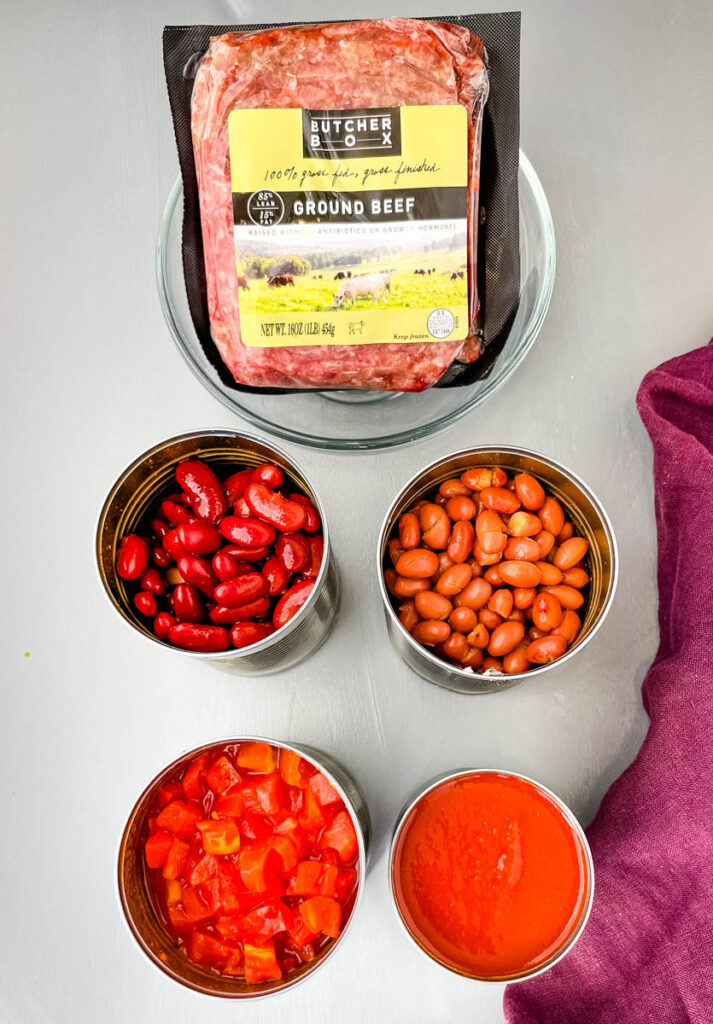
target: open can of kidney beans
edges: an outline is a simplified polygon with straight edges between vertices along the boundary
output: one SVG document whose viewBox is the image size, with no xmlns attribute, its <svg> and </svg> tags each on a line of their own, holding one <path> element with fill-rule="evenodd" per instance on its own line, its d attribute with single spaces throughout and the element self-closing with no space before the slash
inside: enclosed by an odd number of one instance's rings
<svg viewBox="0 0 713 1024">
<path fill-rule="evenodd" d="M 111 603 L 129 625 L 153 642 L 184 655 L 200 658 L 221 669 L 239 675 L 258 675 L 278 672 L 295 665 L 314 653 L 326 640 L 335 622 L 340 600 L 340 584 L 323 507 L 318 495 L 301 470 L 284 452 L 254 436 L 229 430 L 207 430 L 183 434 L 159 443 L 136 459 L 121 475 L 111 489 L 100 513 L 96 537 L 97 564 L 102 584 Z M 320 517 L 323 542 L 322 560 L 309 597 L 293 617 L 274 632 L 249 646 L 208 653 L 179 648 L 156 636 L 152 629 L 152 619 L 141 615 L 132 601 L 132 587 L 116 572 L 117 553 L 123 538 L 142 528 L 159 502 L 176 489 L 175 472 L 178 463 L 198 458 L 221 476 L 269 463 L 280 468 L 293 487 L 312 502 Z"/>
<path fill-rule="evenodd" d="M 124 919 L 134 939 L 152 963 L 176 982 L 202 994 L 240 1000 L 259 998 L 285 991 L 312 975 L 334 952 L 343 941 L 356 913 L 365 883 L 371 828 L 368 808 L 357 784 L 343 766 L 324 753 L 306 745 L 288 743 L 259 736 L 243 736 L 212 741 L 182 754 L 157 774 L 138 798 L 128 818 L 119 843 L 117 880 L 119 901 Z M 153 874 L 161 880 L 161 870 L 151 872 L 146 863 L 146 842 L 164 792 L 185 788 L 180 800 L 187 800 L 187 781 L 192 765 L 228 752 L 232 755 L 244 745 L 254 747 L 268 747 L 278 759 L 274 776 L 252 776 L 240 770 L 243 784 L 262 778 L 286 779 L 282 764 L 283 755 L 306 766 L 332 791 L 330 800 L 338 796 L 338 804 L 348 815 L 353 828 L 348 872 L 355 877 L 342 911 L 339 935 L 310 944 L 309 955 L 291 957 L 293 965 L 280 976 L 251 982 L 246 981 L 244 953 L 238 955 L 238 970 L 232 973 L 191 957 L 190 932 L 184 933 L 180 943 L 161 921 L 166 908 L 157 904 L 157 895 L 149 877 Z M 217 926 L 226 923 L 211 918 L 198 922 L 196 927 L 204 939 L 206 935 L 221 939 Z M 244 838 L 239 849 L 250 849 L 268 841 L 258 838 L 257 843 Z M 283 835 L 290 835 L 283 825 L 293 822 L 301 835 L 299 824 L 291 817 L 282 825 Z M 203 809 L 207 798 L 213 799 L 209 787 L 204 785 Z M 239 784 L 227 793 L 240 794 L 242 790 Z M 265 831 L 267 819 L 261 819 L 257 827 Z M 259 895 L 253 903 L 263 906 Z M 221 807 L 219 797 L 212 808 Z M 292 808 L 298 819 L 302 811 Z M 299 906 L 292 910 L 299 918 Z"/>
<path fill-rule="evenodd" d="M 464 693 L 487 693 L 503 689 L 536 676 L 566 662 L 585 646 L 603 624 L 614 598 L 618 575 L 618 558 L 614 531 L 603 505 L 587 485 L 570 470 L 545 456 L 524 448 L 505 446 L 480 446 L 458 451 L 427 466 L 413 477 L 395 498 L 384 519 L 377 547 L 377 571 L 389 638 L 400 657 L 421 677 L 444 688 Z M 389 564 L 388 544 L 397 535 L 400 517 L 423 499 L 433 501 L 444 481 L 457 478 L 472 468 L 501 469 L 508 474 L 528 474 L 536 479 L 547 496 L 557 500 L 578 537 L 586 538 L 588 548 L 587 561 L 589 581 L 582 592 L 585 599 L 579 613 L 581 627 L 576 638 L 562 655 L 545 664 L 534 664 L 526 671 L 510 674 L 491 670 L 481 673 L 457 665 L 440 656 L 436 649 L 418 643 L 399 619 L 398 603 L 387 590 L 384 573 Z"/>
</svg>

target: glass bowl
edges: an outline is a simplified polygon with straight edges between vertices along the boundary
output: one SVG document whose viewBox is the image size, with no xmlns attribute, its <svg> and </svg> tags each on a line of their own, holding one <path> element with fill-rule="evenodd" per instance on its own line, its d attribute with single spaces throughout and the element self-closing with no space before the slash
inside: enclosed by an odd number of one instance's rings
<svg viewBox="0 0 713 1024">
<path fill-rule="evenodd" d="M 460 388 L 444 389 L 435 388 L 416 394 L 342 391 L 265 395 L 235 391 L 225 386 L 204 354 L 192 324 L 186 296 L 181 255 L 182 219 L 182 185 L 179 178 L 171 190 L 159 229 L 156 262 L 159 295 L 164 315 L 179 351 L 200 382 L 228 409 L 262 430 L 292 442 L 326 450 L 359 451 L 389 448 L 425 437 L 443 429 L 492 396 L 505 383 L 521 363 L 537 337 L 548 308 L 554 284 L 556 255 L 554 229 L 550 210 L 542 185 L 527 157 L 521 151 L 519 173 L 521 283 L 519 308 L 502 353 L 488 378 Z"/>
</svg>

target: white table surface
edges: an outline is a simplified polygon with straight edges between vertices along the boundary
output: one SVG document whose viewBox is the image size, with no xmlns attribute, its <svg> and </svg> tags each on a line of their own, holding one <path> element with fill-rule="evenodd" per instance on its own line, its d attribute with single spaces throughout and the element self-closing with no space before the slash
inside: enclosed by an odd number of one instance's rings
<svg viewBox="0 0 713 1024">
<path fill-rule="evenodd" d="M 502 1021 L 501 987 L 472 984 L 434 966 L 405 940 L 390 906 L 384 853 L 397 810 L 414 787 L 445 769 L 484 764 L 523 771 L 555 789 L 587 823 L 608 786 L 634 756 L 647 727 L 638 689 L 656 647 L 655 543 L 650 446 L 633 404 L 638 383 L 648 367 L 706 341 L 711 331 L 713 8 L 706 2 L 540 0 L 524 5 L 522 54 L 522 142 L 548 192 L 557 231 L 558 267 L 553 304 L 538 342 L 520 370 L 490 404 L 429 441 L 379 455 L 342 457 L 291 447 L 323 496 L 346 589 L 336 631 L 318 655 L 288 674 L 254 680 L 235 679 L 141 641 L 107 605 L 97 582 L 92 545 L 98 508 L 117 474 L 151 443 L 187 429 L 241 425 L 197 384 L 174 349 L 159 308 L 153 268 L 156 225 L 177 166 L 160 57 L 161 26 L 172 23 L 286 20 L 298 14 L 289 3 L 108 0 L 1 2 L 0 15 L 2 134 L 2 265 L 3 575 L 0 785 L 3 825 L 0 847 L 0 1018 L 5 1022 L 218 1024 L 239 1018 L 247 1024 Z M 313 744 L 336 756 L 359 780 L 371 809 L 375 835 L 365 895 L 348 941 L 324 970 L 293 992 L 254 1005 L 236 1005 L 191 994 L 162 976 L 139 952 L 120 918 L 114 887 L 116 844 L 126 816 L 143 784 L 177 753 L 219 735 L 255 732 Z M 389 647 L 371 568 L 377 531 L 390 497 L 418 467 L 465 443 L 530 445 L 569 465 L 596 490 L 612 516 L 621 552 L 621 581 L 613 612 L 586 652 L 562 669 L 500 695 L 467 697 L 440 690 L 410 673 Z M 437 13 L 429 2 L 314 2 L 300 6 L 304 19 Z"/>
</svg>

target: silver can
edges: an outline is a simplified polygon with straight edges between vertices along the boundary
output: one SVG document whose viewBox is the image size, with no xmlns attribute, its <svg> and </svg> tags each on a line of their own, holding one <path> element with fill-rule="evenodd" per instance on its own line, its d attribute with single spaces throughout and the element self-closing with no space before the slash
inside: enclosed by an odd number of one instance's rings
<svg viewBox="0 0 713 1024">
<path fill-rule="evenodd" d="M 128 818 L 119 843 L 117 874 L 118 896 L 122 914 L 132 936 L 149 960 L 165 974 L 183 986 L 207 995 L 244 1000 L 262 998 L 285 991 L 309 977 L 331 957 L 351 928 L 364 889 L 371 829 L 368 809 L 357 784 L 344 768 L 327 755 L 308 746 L 287 743 L 260 736 L 246 736 L 214 740 L 183 754 L 162 770 L 148 785 L 138 799 Z M 348 920 L 338 937 L 318 951 L 314 959 L 302 964 L 286 978 L 248 985 L 243 979 L 219 974 L 188 959 L 162 925 L 154 909 L 145 879 L 143 845 L 148 833 L 148 816 L 156 795 L 163 785 L 175 777 L 182 767 L 203 753 L 217 747 L 251 741 L 264 742 L 299 754 L 325 775 L 341 797 L 354 825 L 358 843 L 357 874 L 357 890 Z"/>
<path fill-rule="evenodd" d="M 581 935 L 590 916 L 594 895 L 594 868 L 592 855 L 584 830 L 575 815 L 561 799 L 545 786 L 520 773 L 490 768 L 472 768 L 443 773 L 431 780 L 408 801 L 398 816 L 394 829 L 388 858 L 390 891 L 394 908 L 405 933 L 421 952 L 444 969 L 481 982 L 514 982 L 527 980 L 547 971 L 570 951 Z M 491 774 L 513 778 L 529 783 L 546 796 L 556 805 L 571 828 L 579 844 L 584 865 L 585 889 L 579 916 L 570 934 L 561 947 L 557 949 L 545 963 L 517 974 L 500 977 L 480 977 L 459 969 L 441 960 L 423 945 L 409 927 L 398 898 L 398 887 L 395 881 L 399 840 L 412 814 L 422 799 L 443 784 L 465 776 Z"/>
<path fill-rule="evenodd" d="M 200 658 L 221 669 L 235 674 L 255 676 L 284 670 L 299 663 L 317 650 L 326 640 L 336 620 L 340 596 L 338 571 L 332 552 L 328 528 L 322 503 L 300 468 L 279 449 L 251 435 L 228 430 L 209 430 L 184 434 L 161 442 L 140 456 L 123 472 L 110 491 L 100 513 L 96 537 L 96 552 L 99 575 L 110 602 L 126 622 L 147 639 L 184 657 Z M 174 647 L 155 636 L 145 618 L 134 609 L 127 586 L 115 571 L 117 549 L 123 537 L 135 530 L 158 499 L 171 491 L 176 465 L 187 458 L 200 458 L 214 468 L 235 470 L 271 462 L 280 467 L 313 502 L 321 517 L 324 548 L 322 564 L 310 596 L 298 613 L 284 626 L 263 640 L 246 648 L 214 653 L 193 652 Z"/>
<path fill-rule="evenodd" d="M 397 653 L 415 672 L 432 683 L 457 692 L 476 694 L 501 690 L 563 665 L 584 648 L 601 626 L 612 604 L 617 584 L 618 560 L 614 532 L 605 509 L 591 490 L 571 471 L 541 454 L 521 448 L 484 446 L 466 449 L 445 457 L 421 470 L 405 486 L 395 499 L 385 516 L 377 548 L 377 572 L 388 634 Z M 533 667 L 526 673 L 508 675 L 491 670 L 481 675 L 468 668 L 458 668 L 415 641 L 401 623 L 384 581 L 384 573 L 387 543 L 397 526 L 400 516 L 422 498 L 432 495 L 444 481 L 473 467 L 496 468 L 530 474 L 537 478 L 548 493 L 559 500 L 572 522 L 577 533 L 589 542 L 590 580 L 581 631 L 575 641 L 562 657 L 551 663 Z"/>
</svg>

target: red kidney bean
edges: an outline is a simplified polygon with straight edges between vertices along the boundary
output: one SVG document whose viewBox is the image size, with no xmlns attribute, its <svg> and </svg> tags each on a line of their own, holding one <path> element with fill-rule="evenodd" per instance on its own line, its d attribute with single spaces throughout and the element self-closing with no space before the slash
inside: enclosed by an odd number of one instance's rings
<svg viewBox="0 0 713 1024">
<path fill-rule="evenodd" d="M 169 598 L 169 602 L 177 621 L 199 623 L 203 618 L 205 613 L 202 599 L 197 589 L 190 584 L 180 583 L 173 590 Z"/>
<path fill-rule="evenodd" d="M 153 594 L 147 591 L 140 591 L 134 595 L 134 604 L 137 609 L 142 615 L 150 617 L 156 616 L 157 612 L 156 598 Z"/>
<path fill-rule="evenodd" d="M 307 533 L 314 533 L 320 529 L 321 525 L 321 519 L 314 503 L 304 495 L 297 493 L 290 493 L 289 500 L 301 506 L 305 512 L 305 521 L 301 529 Z"/>
<path fill-rule="evenodd" d="M 532 513 L 526 512 L 520 510 L 514 513 L 509 519 L 507 529 L 509 534 L 514 537 L 532 537 L 542 532 L 542 525 L 538 517 Z"/>
<path fill-rule="evenodd" d="M 221 652 L 227 650 L 230 644 L 230 635 L 226 629 L 214 625 L 198 624 L 183 622 L 175 625 L 169 629 L 168 638 L 173 645 L 184 649 L 206 653 Z"/>
<path fill-rule="evenodd" d="M 303 507 L 271 489 L 263 483 L 251 482 L 246 489 L 244 497 L 253 514 L 282 532 L 293 533 L 301 529 L 306 521 L 306 512 Z"/>
<path fill-rule="evenodd" d="M 488 656 L 483 659 L 482 664 L 483 673 L 489 670 L 497 672 L 503 672 L 503 664 L 501 659 L 492 656 Z"/>
<path fill-rule="evenodd" d="M 476 647 L 469 647 L 466 655 L 461 658 L 460 662 L 463 667 L 470 667 L 475 669 L 479 669 L 483 665 L 484 659 L 483 651 Z"/>
<path fill-rule="evenodd" d="M 284 593 L 288 583 L 290 575 L 277 555 L 271 555 L 264 564 L 262 569 L 262 573 L 267 582 L 269 596 L 275 596 Z M 396 577 L 395 570 L 388 570 Z"/>
<path fill-rule="evenodd" d="M 465 606 L 477 611 L 485 607 L 493 591 L 493 587 L 489 582 L 482 578 L 474 579 L 458 592 L 454 602 L 457 607 Z"/>
<path fill-rule="evenodd" d="M 563 608 L 576 611 L 584 604 L 584 597 L 580 591 L 570 586 L 562 584 L 553 586 L 547 588 L 547 592 L 554 595 L 559 601 Z"/>
<path fill-rule="evenodd" d="M 453 609 L 452 603 L 444 596 L 433 591 L 429 590 L 416 593 L 414 597 L 414 604 L 419 616 L 424 619 L 447 619 Z"/>
<path fill-rule="evenodd" d="M 544 586 L 551 586 L 559 584 L 562 580 L 562 572 L 554 565 L 545 561 L 538 561 L 535 566 L 540 570 L 541 578 L 540 582 Z"/>
<path fill-rule="evenodd" d="M 483 576 L 492 586 L 497 588 L 502 587 L 504 582 L 500 573 L 498 564 L 491 566 L 484 571 Z"/>
<path fill-rule="evenodd" d="M 252 518 L 253 513 L 244 496 L 242 496 L 235 501 L 233 508 L 233 514 L 241 518 Z"/>
<path fill-rule="evenodd" d="M 311 563 L 311 550 L 305 537 L 297 533 L 284 533 L 279 536 L 275 545 L 275 553 L 282 563 L 286 571 L 291 574 L 299 572 Z"/>
<path fill-rule="evenodd" d="M 252 481 L 253 470 L 249 469 L 243 469 L 231 475 L 223 481 L 223 487 L 226 494 L 228 505 L 232 507 L 243 495 L 248 484 Z"/>
<path fill-rule="evenodd" d="M 541 559 L 540 548 L 533 538 L 523 537 L 510 537 L 504 550 L 504 559 L 512 560 L 538 562 Z"/>
<path fill-rule="evenodd" d="M 218 604 L 232 608 L 243 605 L 265 595 L 268 590 L 268 581 L 261 573 L 254 572 L 243 575 L 237 576 L 220 583 L 215 587 L 213 595 Z"/>
<path fill-rule="evenodd" d="M 438 593 L 448 597 L 458 594 L 469 584 L 472 578 L 472 569 L 467 563 L 459 563 L 446 568 L 439 576 L 435 585 L 435 588 Z"/>
<path fill-rule="evenodd" d="M 476 540 L 473 549 L 473 557 L 481 567 L 490 566 L 498 563 L 502 558 L 502 554 L 501 552 L 490 554 L 484 552 Z"/>
<path fill-rule="evenodd" d="M 295 616 L 307 601 L 314 587 L 314 583 L 312 580 L 298 583 L 289 588 L 277 603 L 273 613 L 273 623 L 278 630 Z"/>
<path fill-rule="evenodd" d="M 429 581 L 425 579 L 412 579 L 400 576 L 396 573 L 393 584 L 393 591 L 396 596 L 402 598 L 410 598 L 414 597 L 416 593 L 430 589 Z"/>
<path fill-rule="evenodd" d="M 456 478 L 451 478 L 440 484 L 438 494 L 447 499 L 457 496 L 470 494 L 470 489 L 460 480 Z"/>
<path fill-rule="evenodd" d="M 467 656 L 469 645 L 463 633 L 456 632 L 452 632 L 442 644 L 442 653 L 446 656 L 461 662 L 463 658 Z"/>
<path fill-rule="evenodd" d="M 149 550 L 147 542 L 137 534 L 133 533 L 125 536 L 121 541 L 117 555 L 116 566 L 117 573 L 122 579 L 130 581 L 139 578 L 147 568 L 149 559 Z"/>
<path fill-rule="evenodd" d="M 165 550 L 162 545 L 156 545 L 151 550 L 151 557 L 156 566 L 160 568 L 164 568 L 169 565 L 171 558 L 169 552 Z"/>
<path fill-rule="evenodd" d="M 168 553 L 172 559 L 176 560 L 186 553 L 180 541 L 178 534 L 178 528 L 173 528 L 162 538 L 162 546 Z"/>
<path fill-rule="evenodd" d="M 248 518 L 237 516 L 225 516 L 219 524 L 219 530 L 223 537 L 237 545 L 244 547 L 260 547 L 272 544 L 276 536 L 275 527 L 257 518 Z"/>
<path fill-rule="evenodd" d="M 486 607 L 480 610 L 478 614 L 479 622 L 485 626 L 488 631 L 494 631 L 503 621 L 503 617 L 497 613 Z"/>
<path fill-rule="evenodd" d="M 434 552 L 424 548 L 417 548 L 404 552 L 398 559 L 395 567 L 398 575 L 414 579 L 422 579 L 433 576 L 438 568 L 438 557 Z"/>
<path fill-rule="evenodd" d="M 513 609 L 508 617 L 508 620 L 521 622 L 524 625 L 526 621 L 526 617 L 525 612 L 519 609 Z"/>
<path fill-rule="evenodd" d="M 464 520 L 473 520 L 477 513 L 477 507 L 472 498 L 466 495 L 458 495 L 448 499 L 445 506 L 446 511 L 452 521 L 456 522 Z"/>
<path fill-rule="evenodd" d="M 236 558 L 225 550 L 219 550 L 214 555 L 211 564 L 214 572 L 218 579 L 222 581 L 254 571 L 254 566 L 246 562 Z"/>
<path fill-rule="evenodd" d="M 561 622 L 553 631 L 554 634 L 561 635 L 566 641 L 568 646 L 572 643 L 579 633 L 581 629 L 581 620 L 574 610 L 566 609 Z"/>
<path fill-rule="evenodd" d="M 272 548 L 268 545 L 257 547 L 244 547 L 237 545 L 227 545 L 222 550 L 226 553 L 241 561 L 256 562 L 261 561 L 269 556 L 272 552 Z"/>
<path fill-rule="evenodd" d="M 398 527 L 399 535 L 399 544 L 401 551 L 417 548 L 421 540 L 421 531 L 418 517 L 414 513 L 406 512 L 400 518 Z"/>
<path fill-rule="evenodd" d="M 228 626 L 240 621 L 245 621 L 266 615 L 270 607 L 270 600 L 268 596 L 263 596 L 238 607 L 229 607 L 222 605 L 216 605 L 209 610 L 208 615 L 212 622 L 218 625 Z"/>
<path fill-rule="evenodd" d="M 159 506 L 159 514 L 174 528 L 181 524 L 195 522 L 197 517 L 192 514 L 181 504 L 167 497 Z"/>
<path fill-rule="evenodd" d="M 241 621 L 235 624 L 230 631 L 231 642 L 235 648 L 243 648 L 259 642 L 275 632 L 275 628 L 272 623 Z"/>
<path fill-rule="evenodd" d="M 463 521 L 457 521 L 453 526 L 450 539 L 447 548 L 448 557 L 452 559 L 454 563 L 460 563 L 465 562 L 472 553 L 475 540 L 475 531 L 473 525 L 470 521 L 465 520 Z"/>
<path fill-rule="evenodd" d="M 530 659 L 527 655 L 527 647 L 519 645 L 503 657 L 503 668 L 506 674 L 511 675 L 519 674 L 527 672 L 531 665 Z"/>
<path fill-rule="evenodd" d="M 174 616 L 167 612 L 163 611 L 158 613 L 154 620 L 153 627 L 155 635 L 160 639 L 166 639 L 171 627 L 176 624 L 176 620 Z"/>
<path fill-rule="evenodd" d="M 401 543 L 399 538 L 393 538 L 388 541 L 387 548 L 390 560 L 394 566 L 395 566 L 399 558 L 404 552 L 406 550 Z"/>
<path fill-rule="evenodd" d="M 483 650 L 487 647 L 490 641 L 490 634 L 485 625 L 478 621 L 471 631 L 467 636 L 467 640 L 470 646 Z"/>
<path fill-rule="evenodd" d="M 555 538 L 553 534 L 546 530 L 543 530 L 533 537 L 539 548 L 540 552 L 540 560 L 545 560 L 552 550 L 555 544 Z"/>
<path fill-rule="evenodd" d="M 208 596 L 213 598 L 213 593 L 219 581 L 212 569 L 211 563 L 206 559 L 199 556 L 183 555 L 178 558 L 178 569 L 184 581 L 196 587 Z"/>
<path fill-rule="evenodd" d="M 176 530 L 178 540 L 186 552 L 193 555 L 213 554 L 221 546 L 221 535 L 213 523 L 206 521 L 197 521 L 193 523 L 179 525 Z"/>
<path fill-rule="evenodd" d="M 488 555 L 497 554 L 504 550 L 508 541 L 503 522 L 497 512 L 485 509 L 479 513 L 476 520 L 476 532 L 478 539 L 478 543 L 484 554 Z"/>
<path fill-rule="evenodd" d="M 277 490 L 282 487 L 283 481 L 283 473 L 281 469 L 274 464 L 266 463 L 255 468 L 252 472 L 252 481 L 263 484 L 272 489 Z"/>
<path fill-rule="evenodd" d="M 210 466 L 201 460 L 195 459 L 179 463 L 176 468 L 176 478 L 183 491 L 190 497 L 193 510 L 199 518 L 216 522 L 224 516 L 228 509 L 227 497 L 220 481 Z"/>
<path fill-rule="evenodd" d="M 164 582 L 160 573 L 154 568 L 148 568 L 141 577 L 139 585 L 141 591 L 147 591 L 155 595 L 163 595 L 165 588 Z"/>
<path fill-rule="evenodd" d="M 534 664 L 545 664 L 555 660 L 565 653 L 567 647 L 567 643 L 564 637 L 556 634 L 552 634 L 532 641 L 527 648 L 527 656 Z"/>
<path fill-rule="evenodd" d="M 529 474 L 516 474 L 513 480 L 515 491 L 524 508 L 529 511 L 536 511 L 544 505 L 545 497 L 545 492 L 542 486 L 536 478 Z"/>
<path fill-rule="evenodd" d="M 522 561 L 507 561 L 500 563 L 499 568 L 500 575 L 503 581 L 512 586 L 522 588 L 528 588 L 537 586 L 541 580 L 541 574 L 537 566 L 530 562 Z"/>
<path fill-rule="evenodd" d="M 487 606 L 490 610 L 497 613 L 505 620 L 510 616 L 513 609 L 513 595 L 511 590 L 507 588 L 501 588 L 494 591 L 489 600 Z"/>
<path fill-rule="evenodd" d="M 159 517 L 156 517 L 150 520 L 150 528 L 155 537 L 160 541 L 169 531 L 170 527 L 164 520 Z"/>
<path fill-rule="evenodd" d="M 589 545 L 585 538 L 577 537 L 572 537 L 560 543 L 555 552 L 553 560 L 555 566 L 563 572 L 572 568 L 584 558 L 587 553 Z"/>
<path fill-rule="evenodd" d="M 324 544 L 323 537 L 312 534 L 305 538 L 310 549 L 310 562 L 302 571 L 303 575 L 310 579 L 316 579 L 320 571 L 323 559 Z"/>
<path fill-rule="evenodd" d="M 574 530 L 572 523 L 566 520 L 562 529 L 556 538 L 557 545 L 560 545 L 573 536 Z"/>
<path fill-rule="evenodd" d="M 535 598 L 537 591 L 533 588 L 514 588 L 513 593 L 514 604 L 515 608 L 523 610 L 531 607 Z"/>
<path fill-rule="evenodd" d="M 537 515 L 542 525 L 542 528 L 548 531 L 557 537 L 563 528 L 565 521 L 563 509 L 559 502 L 553 496 L 548 496 L 542 506 L 538 511 Z"/>
<path fill-rule="evenodd" d="M 586 586 L 590 580 L 588 573 L 582 568 L 575 567 L 564 572 L 562 578 L 562 582 L 567 585 L 580 589 Z"/>
<path fill-rule="evenodd" d="M 471 490 L 479 492 L 492 485 L 492 471 L 488 469 L 477 468 L 467 470 L 461 475 L 460 479 L 463 484 Z"/>
</svg>

